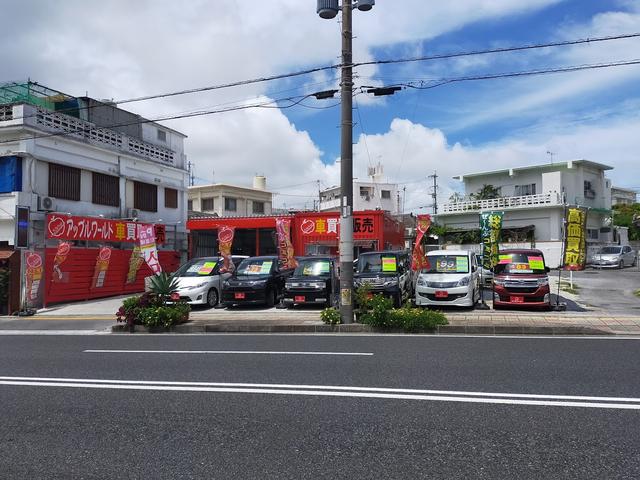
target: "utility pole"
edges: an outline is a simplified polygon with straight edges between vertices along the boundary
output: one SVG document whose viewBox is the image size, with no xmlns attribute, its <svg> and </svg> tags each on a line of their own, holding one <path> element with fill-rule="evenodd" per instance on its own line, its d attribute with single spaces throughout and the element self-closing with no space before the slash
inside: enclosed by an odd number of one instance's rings
<svg viewBox="0 0 640 480">
<path fill-rule="evenodd" d="M 351 324 L 353 320 L 353 303 L 352 298 L 353 282 L 353 144 L 352 93 L 353 89 L 352 60 L 352 10 L 354 6 L 363 11 L 370 11 L 376 0 L 343 0 L 340 8 L 338 0 L 317 0 L 317 12 L 321 18 L 329 19 L 335 17 L 340 9 L 342 13 L 342 35 L 341 100 L 341 211 L 339 240 L 340 274 L 340 315 L 342 324 Z"/>
<path fill-rule="evenodd" d="M 433 191 L 431 195 L 433 200 L 432 206 L 433 204 L 433 209 L 434 215 L 437 215 L 438 211 L 437 198 L 437 193 L 438 189 L 437 180 L 438 176 L 435 170 L 433 174 L 428 176 L 428 178 L 432 178 L 433 180 L 433 187 L 432 185 Z"/>
<path fill-rule="evenodd" d="M 193 170 L 194 165 L 195 164 L 190 161 L 189 160 L 187 164 L 188 168 L 188 180 L 189 186 L 194 186 L 194 182 L 195 178 L 194 173 L 194 168 Z"/>
</svg>

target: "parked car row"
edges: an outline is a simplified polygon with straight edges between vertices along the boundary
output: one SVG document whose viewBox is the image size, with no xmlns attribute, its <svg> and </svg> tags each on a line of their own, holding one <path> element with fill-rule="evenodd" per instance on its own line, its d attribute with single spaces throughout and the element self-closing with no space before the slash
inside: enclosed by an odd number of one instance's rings
<svg viewBox="0 0 640 480">
<path fill-rule="evenodd" d="M 623 268 L 627 266 L 636 266 L 638 260 L 636 252 L 628 245 L 624 246 L 609 246 L 603 247 L 596 251 L 591 258 L 591 265 L 595 268 Z"/>
<path fill-rule="evenodd" d="M 474 307 L 481 299 L 481 284 L 492 287 L 494 308 L 513 307 L 550 307 L 550 294 L 548 277 L 543 252 L 534 249 L 501 251 L 499 261 L 493 271 L 482 268 L 482 256 L 466 250 L 436 250 L 427 253 L 428 267 L 419 272 L 412 272 L 410 255 L 404 251 L 379 251 L 362 253 L 354 263 L 354 284 L 356 288 L 367 283 L 371 294 L 382 294 L 391 299 L 396 308 L 412 298 L 417 306 L 459 306 Z M 222 272 L 223 259 L 219 257 L 207 257 L 193 259 L 181 266 L 174 274 L 178 279 L 178 292 L 180 299 L 189 303 L 213 306 L 265 305 L 269 307 L 279 304 L 288 307 L 307 304 L 329 306 L 337 305 L 339 293 L 339 265 L 336 258 L 327 256 L 298 257 L 296 269 L 282 269 L 276 256 L 231 256 L 235 267 L 233 272 Z"/>
</svg>

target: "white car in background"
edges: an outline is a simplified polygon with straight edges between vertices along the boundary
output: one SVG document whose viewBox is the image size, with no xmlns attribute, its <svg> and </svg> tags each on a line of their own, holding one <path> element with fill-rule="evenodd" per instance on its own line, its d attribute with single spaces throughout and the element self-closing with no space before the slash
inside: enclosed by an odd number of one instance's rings
<svg viewBox="0 0 640 480">
<path fill-rule="evenodd" d="M 478 270 L 480 274 L 479 280 L 483 283 L 485 287 L 491 287 L 493 282 L 494 275 L 493 271 L 482 266 L 482 254 L 476 254 L 476 262 L 478 266 Z"/>
<path fill-rule="evenodd" d="M 599 251 L 594 254 L 592 261 L 592 266 L 595 268 L 622 268 L 626 266 L 635 266 L 637 261 L 637 253 L 627 245 L 625 246 L 610 246 L 602 247 Z"/>
<path fill-rule="evenodd" d="M 427 257 L 429 268 L 420 271 L 417 279 L 415 299 L 416 305 L 426 306 L 430 305 L 445 306 L 460 306 L 473 307 L 480 299 L 480 284 L 479 273 L 475 253 L 463 250 L 437 250 L 428 252 Z"/>
</svg>

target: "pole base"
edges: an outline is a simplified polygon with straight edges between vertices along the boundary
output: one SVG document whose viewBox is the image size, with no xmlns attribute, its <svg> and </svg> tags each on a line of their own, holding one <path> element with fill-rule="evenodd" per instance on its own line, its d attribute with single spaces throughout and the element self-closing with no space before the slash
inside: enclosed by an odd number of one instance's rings
<svg viewBox="0 0 640 480">
<path fill-rule="evenodd" d="M 483 302 L 482 302 L 478 304 L 477 304 L 475 308 L 479 310 L 490 310 L 490 306 Z"/>
<path fill-rule="evenodd" d="M 566 311 L 567 309 L 567 304 L 563 302 L 559 302 L 561 303 L 554 304 L 552 307 L 552 310 L 555 311 Z"/>
</svg>

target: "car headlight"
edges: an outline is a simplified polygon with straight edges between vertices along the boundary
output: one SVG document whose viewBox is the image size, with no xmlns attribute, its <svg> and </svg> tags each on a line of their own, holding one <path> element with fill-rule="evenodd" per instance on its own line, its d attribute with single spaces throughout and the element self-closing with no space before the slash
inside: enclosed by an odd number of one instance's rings
<svg viewBox="0 0 640 480">
<path fill-rule="evenodd" d="M 426 286 L 426 282 L 424 278 L 423 277 L 419 277 L 417 283 L 418 286 Z"/>
<path fill-rule="evenodd" d="M 229 288 L 230 286 L 230 282 L 226 280 L 223 283 L 223 288 Z"/>
<path fill-rule="evenodd" d="M 383 286 L 386 287 L 392 286 L 397 284 L 397 280 L 393 279 L 395 280 L 388 280 L 384 282 Z"/>
<path fill-rule="evenodd" d="M 192 290 L 204 287 L 207 285 L 207 282 L 203 282 L 196 285 L 194 285 L 187 287 L 187 290 Z"/>
<path fill-rule="evenodd" d="M 469 285 L 470 281 L 470 277 L 469 276 L 465 276 L 459 280 L 457 285 L 460 286 L 465 286 Z"/>
<path fill-rule="evenodd" d="M 257 280 L 249 282 L 249 286 L 250 285 L 254 287 L 260 287 L 266 285 L 267 281 L 265 280 Z"/>
<path fill-rule="evenodd" d="M 321 289 L 325 287 L 325 283 L 323 282 L 311 282 L 307 284 L 309 288 Z"/>
<path fill-rule="evenodd" d="M 494 278 L 494 280 L 493 281 L 495 285 L 500 286 L 504 286 L 504 282 L 503 280 L 499 280 Z"/>
<path fill-rule="evenodd" d="M 540 286 L 544 286 L 549 284 L 549 282 L 548 278 L 543 278 L 545 279 L 538 279 L 538 285 Z"/>
</svg>

